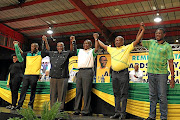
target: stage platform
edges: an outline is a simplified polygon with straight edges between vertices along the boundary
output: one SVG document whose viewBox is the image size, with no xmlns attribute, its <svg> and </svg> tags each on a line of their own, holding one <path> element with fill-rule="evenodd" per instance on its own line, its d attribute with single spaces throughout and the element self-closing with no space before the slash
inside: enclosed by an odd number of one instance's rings
<svg viewBox="0 0 180 120">
<path fill-rule="evenodd" d="M 94 114 L 91 116 L 85 116 L 77 115 L 79 116 L 71 114 L 74 112 L 71 111 L 67 111 L 69 118 L 66 120 L 113 120 L 109 118 L 111 116 L 105 116 L 101 114 Z M 4 107 L 0 107 L 0 120 L 6 120 L 13 117 L 22 117 L 20 114 L 19 116 L 16 110 L 11 110 L 7 109 Z M 126 120 L 142 120 L 142 118 L 138 118 L 132 115 L 129 115 L 129 113 Z M 41 111 L 37 110 L 34 110 L 34 111 L 39 118 L 40 116 Z"/>
<path fill-rule="evenodd" d="M 141 118 L 147 118 L 149 115 L 149 88 L 148 83 L 130 83 L 129 91 L 129 95 L 128 99 L 126 112 L 133 115 L 137 116 Z M 91 103 L 92 113 L 95 114 L 100 114 L 107 115 L 109 116 L 114 114 L 114 98 L 112 86 L 112 83 L 93 83 L 92 94 L 92 99 Z M 180 84 L 176 84 L 175 88 L 174 89 L 170 88 L 169 83 L 168 85 L 168 97 L 167 95 L 168 101 L 168 120 L 180 120 Z M 34 110 L 38 110 L 39 111 L 42 109 L 43 103 L 50 100 L 50 86 L 49 82 L 38 82 L 36 96 L 34 104 Z M 68 92 L 66 97 L 66 101 L 65 110 L 68 111 L 73 111 L 74 104 L 76 93 L 76 84 L 74 83 L 69 83 L 68 86 Z M 10 103 L 11 103 L 11 94 L 10 89 L 6 87 L 6 81 L 0 81 L 0 97 L 6 101 Z M 30 93 L 30 88 L 27 93 L 26 99 L 24 103 L 23 108 L 26 108 L 29 101 Z M 157 106 L 157 120 L 161 119 L 160 118 L 159 103 Z M 20 89 L 19 91 L 19 96 L 20 94 Z"/>
</svg>

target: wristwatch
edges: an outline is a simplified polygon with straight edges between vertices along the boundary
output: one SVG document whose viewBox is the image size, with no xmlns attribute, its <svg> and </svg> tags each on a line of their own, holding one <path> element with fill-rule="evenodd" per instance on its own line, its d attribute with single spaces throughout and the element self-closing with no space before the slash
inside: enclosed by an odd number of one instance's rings
<svg viewBox="0 0 180 120">
<path fill-rule="evenodd" d="M 171 77 L 175 78 L 175 75 L 174 75 L 172 76 L 170 77 L 173 78 Z"/>
</svg>

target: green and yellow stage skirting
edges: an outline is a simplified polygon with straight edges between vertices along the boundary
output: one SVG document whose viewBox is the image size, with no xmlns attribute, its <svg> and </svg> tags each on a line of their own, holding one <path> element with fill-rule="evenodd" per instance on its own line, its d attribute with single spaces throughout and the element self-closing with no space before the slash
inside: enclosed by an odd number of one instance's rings
<svg viewBox="0 0 180 120">
<path fill-rule="evenodd" d="M 127 112 L 136 116 L 143 118 L 147 118 L 149 113 L 149 105 L 150 107 L 149 98 L 149 90 L 148 83 L 130 83 L 129 94 L 129 96 L 127 106 Z M 105 114 L 104 110 L 106 109 L 106 113 L 113 113 L 114 111 L 114 99 L 112 85 L 111 83 L 93 83 L 92 93 L 92 111 L 96 113 L 100 113 Z M 175 88 L 171 89 L 168 85 L 168 120 L 180 120 L 180 84 L 176 84 Z M 50 83 L 48 82 L 38 82 L 36 95 L 34 105 L 34 109 L 37 110 L 41 110 L 42 108 L 43 103 L 50 100 Z M 0 81 L 0 97 L 6 101 L 10 103 L 12 102 L 11 99 L 11 94 L 10 89 L 6 87 L 6 81 Z M 76 94 L 76 84 L 74 83 L 69 83 L 67 96 L 66 97 L 66 102 L 67 104 L 71 103 L 72 100 L 73 102 Z M 30 90 L 29 88 L 24 103 L 23 107 L 26 108 L 29 101 L 30 95 Z M 160 119 L 159 103 L 157 106 L 157 119 Z M 71 104 L 67 106 L 69 107 L 69 109 L 73 110 L 73 105 Z M 20 94 L 20 89 L 19 91 L 19 96 Z"/>
</svg>

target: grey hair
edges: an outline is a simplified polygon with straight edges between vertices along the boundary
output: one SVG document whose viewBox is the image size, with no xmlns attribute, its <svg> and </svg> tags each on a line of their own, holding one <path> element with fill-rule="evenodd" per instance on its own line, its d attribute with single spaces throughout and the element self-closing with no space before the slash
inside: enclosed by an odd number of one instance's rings
<svg viewBox="0 0 180 120">
<path fill-rule="evenodd" d="M 92 46 L 92 41 L 88 39 L 84 40 L 87 41 L 89 43 L 90 43 L 91 48 Z"/>
<path fill-rule="evenodd" d="M 65 48 L 64 43 L 63 42 L 59 42 L 56 44 L 62 44 L 63 46 L 63 51 Z"/>
<path fill-rule="evenodd" d="M 123 39 L 124 42 L 124 38 L 122 36 L 118 36 L 115 38 L 119 38 Z"/>
</svg>

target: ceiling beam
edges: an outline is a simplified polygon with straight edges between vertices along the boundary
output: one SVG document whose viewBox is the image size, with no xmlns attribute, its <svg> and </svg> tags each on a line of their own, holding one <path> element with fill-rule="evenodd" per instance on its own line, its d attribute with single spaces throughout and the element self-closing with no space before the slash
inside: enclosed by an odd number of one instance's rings
<svg viewBox="0 0 180 120">
<path fill-rule="evenodd" d="M 56 12 L 43 14 L 31 16 L 25 17 L 14 19 L 7 20 L 0 23 L 8 23 L 20 21 L 28 20 L 35 19 L 39 18 L 52 16 L 57 15 L 58 15 L 62 14 L 60 15 L 70 13 L 77 11 L 76 9 L 68 9 L 70 10 L 65 10 Z"/>
<path fill-rule="evenodd" d="M 118 1 L 106 3 L 95 5 L 89 6 L 90 9 L 94 9 L 108 7 L 115 6 L 127 4 L 130 4 L 140 2 L 147 1 L 149 0 L 125 0 L 121 1 Z"/>
<path fill-rule="evenodd" d="M 98 19 L 106 21 L 109 20 L 123 18 L 134 17 L 138 16 L 142 16 L 156 14 L 156 11 L 145 11 L 147 12 L 143 12 L 133 13 L 120 15 L 110 16 L 100 18 Z M 67 22 L 63 23 L 53 24 L 53 27 L 60 27 L 64 26 L 73 25 L 85 23 L 89 23 L 88 22 L 87 20 L 81 20 L 77 21 Z M 19 32 L 33 30 L 42 29 L 46 29 L 50 26 L 46 25 L 42 25 L 43 26 L 26 27 L 28 28 L 21 28 L 18 30 Z M 171 8 L 163 9 L 159 12 L 161 13 L 166 13 L 171 12 L 180 11 L 180 7 L 174 7 L 176 8 Z"/>
<path fill-rule="evenodd" d="M 53 28 L 58 27 L 66 26 L 70 25 L 74 25 L 79 24 L 88 23 L 88 21 L 86 20 L 81 20 L 77 21 L 67 22 L 63 23 L 53 24 L 52 25 Z M 44 25 L 40 26 L 30 27 L 18 29 L 17 31 L 21 32 L 24 31 L 36 30 L 41 29 L 48 29 L 49 25 Z"/>
<path fill-rule="evenodd" d="M 110 32 L 104 25 L 92 12 L 88 7 L 89 6 L 87 6 L 80 0 L 69 0 L 80 13 L 97 29 L 97 31 L 101 32 L 101 33 L 107 41 L 108 41 L 112 40 L 110 39 L 112 36 L 111 30 Z"/>
<path fill-rule="evenodd" d="M 41 3 L 45 2 L 54 1 L 52 0 L 33 0 L 33 1 L 22 3 L 24 4 L 9 5 L 11 6 L 0 7 L 0 11 L 9 10 L 16 8 L 28 6 Z"/>
<path fill-rule="evenodd" d="M 180 23 L 180 19 L 175 20 L 163 21 L 159 23 L 152 22 L 154 23 L 145 23 L 145 26 L 154 26 L 161 25 L 174 24 Z M 132 24 L 134 25 L 129 25 L 119 26 L 113 27 L 109 27 L 110 30 L 116 30 L 123 29 L 134 28 L 138 28 L 139 26 L 139 24 Z"/>
<path fill-rule="evenodd" d="M 68 10 L 60 11 L 56 12 L 48 13 L 38 15 L 25 17 L 14 19 L 7 20 L 5 21 L 0 22 L 2 23 L 8 23 L 20 21 L 29 20 L 33 19 L 46 17 L 58 15 L 69 13 L 75 12 L 78 10 L 74 9 L 70 9 Z M 112 2 L 100 4 L 96 5 L 88 6 L 89 9 L 94 9 L 106 7 L 109 7 L 113 5 L 114 6 L 128 4 L 140 2 L 147 1 L 149 0 L 125 0 L 123 1 Z"/>
<path fill-rule="evenodd" d="M 97 30 L 93 29 L 89 30 L 75 31 L 71 32 L 57 33 L 53 34 L 53 36 L 67 35 L 78 34 L 86 33 L 97 32 Z M 180 19 L 175 20 L 163 21 L 159 23 L 145 23 L 145 26 L 156 26 L 160 25 L 175 24 L 180 23 Z M 135 28 L 139 28 L 139 24 L 135 24 L 133 25 L 128 25 L 120 26 L 112 27 L 108 27 L 109 30 L 115 30 L 124 29 Z M 30 38 L 35 39 L 35 38 L 39 38 L 43 35 L 38 35 L 36 36 L 30 36 Z"/>
<path fill-rule="evenodd" d="M 102 17 L 101 20 L 109 20 L 123 18 L 135 17 L 140 16 L 151 15 L 155 14 L 153 15 L 156 15 L 157 11 L 144 11 L 146 12 L 141 12 L 126 14 L 112 16 Z M 173 12 L 180 11 L 180 7 L 175 7 L 173 8 L 162 9 L 160 10 L 159 11 L 160 14 L 165 13 Z"/>
<path fill-rule="evenodd" d="M 56 36 L 68 35 L 72 35 L 86 33 L 90 33 L 97 32 L 97 30 L 95 29 L 90 29 L 92 30 L 88 30 L 74 31 L 70 32 L 58 33 L 53 34 L 53 37 Z M 29 36 L 30 39 L 40 38 L 43 36 L 41 35 L 38 35 L 34 36 Z M 50 35 L 47 34 L 48 38 Z"/>
</svg>

